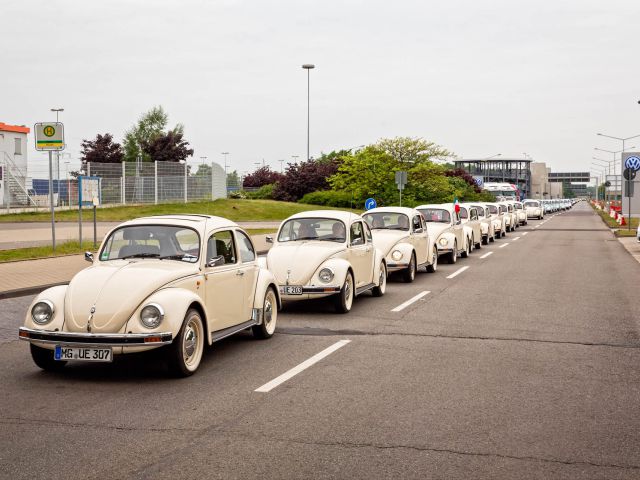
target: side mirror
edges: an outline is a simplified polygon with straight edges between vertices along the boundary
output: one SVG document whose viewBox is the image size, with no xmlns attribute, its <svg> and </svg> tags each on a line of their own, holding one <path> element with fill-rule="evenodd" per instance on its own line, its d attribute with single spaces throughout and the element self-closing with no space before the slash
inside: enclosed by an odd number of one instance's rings
<svg viewBox="0 0 640 480">
<path fill-rule="evenodd" d="M 462 219 L 458 219 L 455 223 L 455 225 L 460 225 L 462 223 L 461 220 Z"/>
<path fill-rule="evenodd" d="M 274 240 L 272 236 L 266 236 L 266 243 L 270 243 L 273 244 L 274 242 Z"/>
<path fill-rule="evenodd" d="M 207 263 L 207 267 L 213 267 L 220 266 L 225 264 L 225 260 L 223 256 L 222 255 L 218 255 L 218 256 L 211 258 Z"/>
<path fill-rule="evenodd" d="M 416 228 L 414 231 L 414 233 L 423 233 L 424 229 L 423 231 L 423 228 Z"/>
<path fill-rule="evenodd" d="M 89 262 L 93 263 L 94 261 L 94 257 L 92 252 L 86 251 L 84 255 L 84 259 Z"/>
</svg>

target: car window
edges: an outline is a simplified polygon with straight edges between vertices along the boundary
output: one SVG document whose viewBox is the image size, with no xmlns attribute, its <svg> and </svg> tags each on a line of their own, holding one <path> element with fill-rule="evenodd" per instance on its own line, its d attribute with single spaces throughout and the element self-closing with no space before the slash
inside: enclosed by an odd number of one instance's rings
<svg viewBox="0 0 640 480">
<path fill-rule="evenodd" d="M 285 222 L 280 229 L 278 236 L 278 242 L 283 242 L 309 240 L 341 242 L 345 242 L 346 238 L 346 231 L 344 223 L 340 220 L 328 218 L 295 218 Z"/>
<path fill-rule="evenodd" d="M 498 214 L 498 208 L 495 206 L 493 205 L 491 205 L 487 208 L 489 208 L 489 212 L 492 214 Z"/>
<path fill-rule="evenodd" d="M 417 215 L 415 215 L 412 219 L 413 230 L 415 231 L 421 229 L 422 227 L 421 216 Z"/>
<path fill-rule="evenodd" d="M 459 214 L 460 218 L 465 219 L 469 218 L 468 216 L 468 212 L 466 208 L 461 206 Z"/>
<path fill-rule="evenodd" d="M 367 243 L 372 243 L 373 241 L 372 235 L 371 231 L 369 227 L 365 222 L 363 225 L 364 227 Z"/>
<path fill-rule="evenodd" d="M 108 237 L 100 254 L 100 260 L 105 261 L 129 258 L 157 258 L 183 261 L 193 263 L 197 262 L 199 256 L 200 244 L 199 235 L 192 229 L 178 226 L 162 225 L 132 225 L 116 229 Z"/>
<path fill-rule="evenodd" d="M 253 261 L 255 258 L 255 251 L 251 241 L 248 236 L 241 231 L 237 230 L 236 232 L 238 241 L 238 249 L 240 254 L 240 258 L 242 263 Z"/>
<path fill-rule="evenodd" d="M 355 222 L 351 225 L 350 232 L 350 244 L 355 246 L 360 245 L 364 245 L 365 239 L 363 229 L 361 222 Z"/>
<path fill-rule="evenodd" d="M 426 222 L 451 223 L 451 218 L 450 214 L 447 210 L 434 208 L 425 208 L 423 209 L 418 209 L 421 214 Z"/>
<path fill-rule="evenodd" d="M 237 260 L 235 248 L 235 244 L 233 238 L 233 233 L 229 229 L 224 231 L 220 231 L 215 233 L 209 238 L 207 246 L 207 263 L 218 256 L 222 256 L 224 260 L 224 264 L 235 264 Z"/>
<path fill-rule="evenodd" d="M 408 231 L 409 229 L 409 218 L 404 214 L 393 212 L 371 212 L 363 215 L 363 218 L 370 228 L 374 230 L 381 229 L 401 230 Z"/>
<path fill-rule="evenodd" d="M 471 208 L 470 211 L 470 219 L 473 220 L 478 220 L 478 216 L 477 211 L 475 208 Z"/>
</svg>

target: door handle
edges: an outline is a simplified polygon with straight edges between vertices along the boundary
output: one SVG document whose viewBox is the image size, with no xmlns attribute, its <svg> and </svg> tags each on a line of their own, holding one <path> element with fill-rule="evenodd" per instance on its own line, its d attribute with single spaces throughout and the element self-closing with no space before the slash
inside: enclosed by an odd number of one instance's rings
<svg viewBox="0 0 640 480">
<path fill-rule="evenodd" d="M 239 269 L 236 273 L 236 276 L 242 276 L 244 275 L 244 271 L 240 270 Z"/>
</svg>

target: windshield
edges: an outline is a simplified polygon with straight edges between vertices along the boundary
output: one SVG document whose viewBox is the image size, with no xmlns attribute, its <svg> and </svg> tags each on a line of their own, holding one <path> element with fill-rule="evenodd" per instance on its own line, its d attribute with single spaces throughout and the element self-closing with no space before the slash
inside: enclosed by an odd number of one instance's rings
<svg viewBox="0 0 640 480">
<path fill-rule="evenodd" d="M 490 214 L 498 214 L 498 208 L 495 206 L 490 204 L 489 209 Z"/>
<path fill-rule="evenodd" d="M 483 207 L 479 205 L 474 205 L 472 206 L 476 208 L 479 217 L 481 217 L 481 218 L 485 216 L 485 211 Z"/>
<path fill-rule="evenodd" d="M 500 212 L 503 213 L 507 212 L 507 208 L 503 205 L 500 205 Z"/>
<path fill-rule="evenodd" d="M 540 207 L 539 202 L 535 202 L 531 201 L 533 202 L 525 202 L 525 206 L 528 207 Z"/>
<path fill-rule="evenodd" d="M 378 213 L 368 213 L 362 216 L 372 230 L 385 229 L 409 231 L 409 218 L 404 214 L 392 212 L 380 212 Z"/>
<path fill-rule="evenodd" d="M 189 228 L 178 226 L 154 225 L 137 225 L 118 228 L 109 236 L 100 255 L 100 260 L 105 261 L 132 258 L 156 258 L 194 263 L 198 261 L 200 248 L 200 240 L 197 232 Z"/>
<path fill-rule="evenodd" d="M 514 203 L 514 208 L 519 210 L 523 208 L 521 204 L 517 203 L 515 205 Z"/>
<path fill-rule="evenodd" d="M 447 210 L 431 208 L 427 208 L 423 209 L 419 209 L 426 222 L 451 223 L 451 218 L 450 214 Z"/>
<path fill-rule="evenodd" d="M 321 218 L 297 218 L 286 221 L 281 228 L 278 237 L 278 242 L 309 240 L 331 241 L 338 242 L 345 242 L 346 238 L 345 234 L 346 230 L 343 222 L 337 219 Z"/>
<path fill-rule="evenodd" d="M 461 207 L 459 212 L 460 218 L 464 219 L 468 219 L 468 212 L 466 208 L 462 207 Z"/>
</svg>

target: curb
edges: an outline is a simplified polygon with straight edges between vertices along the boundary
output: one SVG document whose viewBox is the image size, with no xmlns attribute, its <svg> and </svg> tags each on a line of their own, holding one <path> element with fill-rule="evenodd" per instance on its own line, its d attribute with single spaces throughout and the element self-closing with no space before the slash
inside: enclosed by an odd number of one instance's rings
<svg viewBox="0 0 640 480">
<path fill-rule="evenodd" d="M 68 285 L 70 281 L 63 281 L 65 282 L 60 282 L 36 286 L 27 287 L 4 291 L 0 291 L 0 300 L 30 295 L 37 294 L 49 288 L 56 286 L 64 285 Z M 263 250 L 259 251 L 256 251 L 256 255 L 259 256 L 266 255 L 269 250 Z"/>
</svg>

